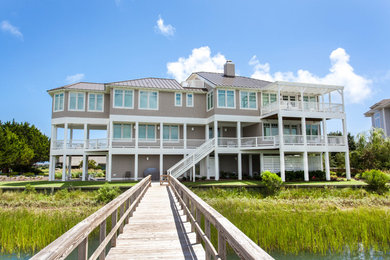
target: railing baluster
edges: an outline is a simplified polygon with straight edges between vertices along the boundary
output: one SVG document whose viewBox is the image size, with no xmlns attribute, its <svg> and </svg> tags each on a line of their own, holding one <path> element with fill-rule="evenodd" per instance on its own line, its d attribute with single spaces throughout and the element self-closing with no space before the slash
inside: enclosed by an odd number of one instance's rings
<svg viewBox="0 0 390 260">
<path fill-rule="evenodd" d="M 78 246 L 78 260 L 87 260 L 88 258 L 88 237 L 86 237 Z"/>
<path fill-rule="evenodd" d="M 100 225 L 100 230 L 99 243 L 100 245 L 105 238 L 106 236 L 106 218 Z M 105 250 L 106 252 L 105 248 L 100 255 L 99 258 L 100 260 L 104 260 L 105 258 L 105 252 L 106 254 Z"/>
<path fill-rule="evenodd" d="M 200 209 L 195 207 L 196 211 L 196 220 L 199 226 L 201 226 L 201 214 Z M 199 233 L 197 231 L 196 234 L 196 243 L 200 243 L 201 241 L 201 237 Z"/>
<path fill-rule="evenodd" d="M 226 241 L 224 237 L 223 236 L 222 232 L 219 229 L 218 231 L 218 254 L 221 259 L 222 260 L 226 260 Z"/>
<path fill-rule="evenodd" d="M 114 228 L 117 223 L 117 218 L 118 210 L 115 210 L 112 214 L 111 220 L 112 224 L 111 227 Z M 114 247 L 116 246 L 117 236 L 117 231 L 116 233 L 113 237 L 111 241 L 111 246 Z"/>
<path fill-rule="evenodd" d="M 126 199 L 126 211 L 130 206 L 130 197 L 127 201 Z M 129 216 L 127 216 L 125 220 L 125 224 L 128 224 L 129 222 Z"/>
</svg>

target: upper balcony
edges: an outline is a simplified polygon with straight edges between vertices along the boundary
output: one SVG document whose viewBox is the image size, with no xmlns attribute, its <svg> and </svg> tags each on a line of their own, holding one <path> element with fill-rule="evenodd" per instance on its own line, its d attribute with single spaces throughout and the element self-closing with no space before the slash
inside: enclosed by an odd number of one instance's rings
<svg viewBox="0 0 390 260">
<path fill-rule="evenodd" d="M 310 113 L 314 116 L 317 115 L 322 117 L 322 113 L 326 113 L 330 116 L 341 113 L 344 113 L 344 100 L 343 87 L 339 86 L 316 84 L 297 83 L 287 82 L 275 82 L 265 87 L 262 93 L 262 97 L 261 116 L 264 118 L 274 114 L 282 112 L 293 117 L 295 112 L 303 112 Z"/>
</svg>

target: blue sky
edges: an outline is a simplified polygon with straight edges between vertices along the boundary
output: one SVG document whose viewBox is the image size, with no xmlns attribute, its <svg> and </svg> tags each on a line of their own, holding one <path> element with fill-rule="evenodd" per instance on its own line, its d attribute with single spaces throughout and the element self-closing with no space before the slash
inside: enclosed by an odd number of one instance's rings
<svg viewBox="0 0 390 260">
<path fill-rule="evenodd" d="M 50 0 L 30 1 L 0 0 L 0 86 L 1 90 L 0 121 L 13 120 L 31 122 L 50 136 L 51 99 L 45 91 L 77 80 L 96 82 L 109 82 L 144 77 L 174 77 L 180 80 L 192 70 L 220 70 L 225 58 L 233 60 L 240 75 L 275 79 L 342 84 L 346 86 L 348 127 L 353 134 L 370 129 L 370 120 L 362 115 L 373 104 L 381 99 L 390 97 L 390 1 L 271 1 L 183 0 L 179 1 L 115 0 L 77 1 L 70 0 L 56 1 Z"/>
</svg>

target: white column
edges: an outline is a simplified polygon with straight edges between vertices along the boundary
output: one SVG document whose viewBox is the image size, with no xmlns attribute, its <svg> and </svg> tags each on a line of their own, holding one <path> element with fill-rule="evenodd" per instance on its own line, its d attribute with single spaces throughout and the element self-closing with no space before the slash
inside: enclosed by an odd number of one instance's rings
<svg viewBox="0 0 390 260">
<path fill-rule="evenodd" d="M 85 181 L 86 179 L 86 178 L 88 171 L 88 157 L 84 152 L 83 156 L 83 160 L 82 175 L 82 181 Z M 107 171 L 106 172 L 107 174 Z"/>
<path fill-rule="evenodd" d="M 62 177 L 62 181 L 65 181 L 66 179 L 66 163 L 67 157 L 65 153 L 63 156 L 63 162 Z"/>
<path fill-rule="evenodd" d="M 71 173 L 72 163 L 71 165 L 72 160 L 72 156 L 68 156 L 68 178 L 66 179 L 70 180 L 72 176 Z"/>
<path fill-rule="evenodd" d="M 323 171 L 324 171 L 323 160 L 323 154 L 321 151 L 320 156 L 320 163 L 321 161 L 320 166 L 320 170 Z"/>
<path fill-rule="evenodd" d="M 138 136 L 139 138 L 138 129 L 139 124 L 137 121 L 135 124 L 135 137 L 134 135 L 135 143 L 135 149 L 138 149 L 138 138 L 139 140 Z"/>
<path fill-rule="evenodd" d="M 138 153 L 135 153 L 134 158 L 134 176 L 135 180 L 138 180 Z"/>
<path fill-rule="evenodd" d="M 64 128 L 64 143 L 63 147 L 65 151 L 67 148 L 67 141 L 68 127 L 68 123 L 65 123 Z"/>
<path fill-rule="evenodd" d="M 329 153 L 327 150 L 325 153 L 325 164 L 326 180 L 329 181 L 330 179 L 330 166 L 329 157 Z"/>
<path fill-rule="evenodd" d="M 279 112 L 278 117 L 278 123 L 279 141 L 280 159 L 280 168 L 281 178 L 284 183 L 285 181 L 285 168 L 284 151 L 284 147 L 283 128 L 283 119 Z"/>
<path fill-rule="evenodd" d="M 160 122 L 160 149 L 163 149 L 163 124 L 164 123 Z M 161 169 L 160 172 L 160 176 L 162 172 L 162 171 Z"/>
<path fill-rule="evenodd" d="M 285 161 L 284 156 L 285 158 L 284 151 L 282 150 L 280 150 L 280 168 L 281 178 L 284 183 L 285 181 Z"/>
<path fill-rule="evenodd" d="M 263 171 L 264 173 L 264 154 L 262 153 L 260 153 L 260 175 Z"/>
<path fill-rule="evenodd" d="M 253 177 L 253 163 L 252 154 L 249 154 L 249 176 Z"/>
<path fill-rule="evenodd" d="M 207 123 L 205 126 L 205 140 L 209 140 L 209 126 Z"/>
<path fill-rule="evenodd" d="M 341 94 L 342 104 L 342 111 L 345 112 L 345 107 L 344 96 L 344 92 L 345 91 L 341 90 Z"/>
<path fill-rule="evenodd" d="M 214 123 L 214 129 L 215 146 L 215 152 L 214 150 L 215 158 L 215 180 L 219 180 L 219 158 L 217 150 L 218 144 L 218 121 L 215 120 Z"/>
<path fill-rule="evenodd" d="M 242 155 L 240 151 L 237 155 L 238 171 L 238 180 L 242 180 Z"/>
<path fill-rule="evenodd" d="M 114 132 L 113 121 L 110 121 L 109 130 L 109 138 L 108 142 L 109 144 L 109 148 L 111 148 L 112 147 L 113 135 Z"/>
<path fill-rule="evenodd" d="M 52 177 L 54 171 L 53 170 L 53 157 L 55 157 L 50 155 L 49 160 L 49 181 L 52 181 L 53 180 Z"/>
<path fill-rule="evenodd" d="M 112 179 L 112 154 L 110 150 L 107 155 L 106 162 L 106 179 L 107 181 L 111 181 Z"/>
<path fill-rule="evenodd" d="M 345 156 L 345 164 L 346 176 L 347 180 L 351 180 L 350 164 L 349 159 L 349 155 L 348 138 L 348 134 L 347 129 L 346 118 L 344 118 L 342 119 L 343 127 L 343 135 L 346 149 Z"/>
<path fill-rule="evenodd" d="M 237 123 L 236 129 L 237 143 L 238 147 L 242 146 L 241 145 L 241 123 L 239 120 Z"/>
<path fill-rule="evenodd" d="M 307 148 L 307 142 L 306 127 L 306 121 L 305 117 L 301 117 L 301 125 L 303 140 L 305 148 L 306 150 Z"/>
<path fill-rule="evenodd" d="M 304 175 L 304 179 L 305 181 L 309 181 L 309 174 L 308 159 L 308 152 L 306 151 L 304 151 L 303 156 Z"/>
<path fill-rule="evenodd" d="M 159 157 L 160 160 L 159 161 L 160 175 L 163 175 L 163 154 L 160 154 L 160 159 Z"/>
<path fill-rule="evenodd" d="M 73 128 L 70 128 L 70 144 L 74 143 L 73 142 Z"/>
<path fill-rule="evenodd" d="M 183 135 L 184 149 L 187 149 L 187 125 L 185 122 L 183 125 Z"/>
<path fill-rule="evenodd" d="M 196 180 L 196 170 L 195 163 L 192 168 L 192 170 L 193 182 L 197 181 Z"/>
<path fill-rule="evenodd" d="M 87 149 L 88 147 L 88 127 L 86 123 L 84 125 L 84 149 Z M 84 159 L 83 161 L 85 162 Z"/>
<path fill-rule="evenodd" d="M 206 166 L 205 164 L 206 174 L 206 179 L 209 180 L 210 178 L 209 165 L 210 167 L 209 161 L 210 163 L 210 156 L 208 155 L 207 154 L 205 162 Z M 209 140 L 209 126 L 207 123 L 205 126 L 205 140 Z"/>
</svg>

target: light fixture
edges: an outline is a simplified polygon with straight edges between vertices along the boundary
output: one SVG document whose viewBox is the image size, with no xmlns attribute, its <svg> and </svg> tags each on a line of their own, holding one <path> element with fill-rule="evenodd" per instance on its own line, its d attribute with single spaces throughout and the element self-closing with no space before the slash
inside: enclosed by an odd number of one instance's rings
<svg viewBox="0 0 390 260">
<path fill-rule="evenodd" d="M 157 126 L 157 129 L 160 130 L 160 126 Z"/>
<path fill-rule="evenodd" d="M 227 132 L 227 128 L 224 128 L 224 131 Z"/>
<path fill-rule="evenodd" d="M 147 155 L 146 160 L 149 160 L 149 157 Z"/>
<path fill-rule="evenodd" d="M 192 126 L 191 131 L 194 131 L 194 127 L 193 128 Z"/>
</svg>

